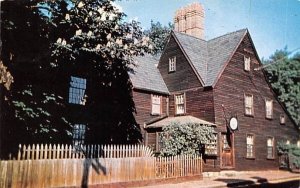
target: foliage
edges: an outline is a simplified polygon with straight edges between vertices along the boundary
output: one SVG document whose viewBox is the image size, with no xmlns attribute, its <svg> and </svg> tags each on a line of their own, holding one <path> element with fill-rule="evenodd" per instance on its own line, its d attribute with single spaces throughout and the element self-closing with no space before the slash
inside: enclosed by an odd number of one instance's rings
<svg viewBox="0 0 300 188">
<path fill-rule="evenodd" d="M 19 142 L 29 142 L 34 139 L 39 140 L 46 138 L 50 140 L 54 137 L 60 137 L 57 127 L 67 132 L 68 127 L 63 126 L 65 123 L 64 113 L 62 102 L 62 96 L 56 94 L 52 84 L 56 84 L 56 78 L 59 78 L 57 69 L 53 69 L 49 64 L 50 54 L 49 45 L 50 47 L 50 41 L 48 37 L 48 30 L 49 26 L 46 17 L 44 17 L 38 8 L 38 1 L 28 1 L 5 1 L 1 2 L 1 9 L 2 25 L 1 30 L 3 46 L 2 50 L 1 59 L 5 68 L 6 66 L 13 77 L 14 84 L 11 84 L 10 90 L 3 90 L 2 97 L 6 98 L 1 105 L 3 106 L 3 118 L 4 124 L 1 131 L 1 138 L 6 139 L 4 142 L 13 144 Z"/>
<path fill-rule="evenodd" d="M 300 167 L 300 148 L 295 144 L 287 144 L 282 141 L 277 143 L 277 150 L 279 155 L 288 155 L 290 160 L 293 160 L 289 162 L 292 163 L 295 167 L 299 169 Z"/>
<path fill-rule="evenodd" d="M 11 85 L 13 82 L 13 78 L 11 74 L 7 69 L 7 67 L 3 65 L 2 60 L 0 63 L 0 84 L 3 84 L 6 89 L 9 90 Z"/>
<path fill-rule="evenodd" d="M 163 50 L 166 44 L 168 37 L 170 33 L 173 28 L 173 26 L 170 22 L 167 26 L 162 26 L 160 22 L 156 22 L 156 23 L 151 20 L 151 24 L 150 29 L 145 31 L 145 35 L 149 35 L 150 40 L 152 41 L 154 46 L 153 49 L 153 53 L 156 54 L 161 53 Z"/>
<path fill-rule="evenodd" d="M 277 50 L 268 60 L 263 60 L 263 63 L 273 63 L 272 65 L 267 67 L 266 69 L 268 81 L 270 82 L 272 87 L 277 95 L 279 99 L 285 106 L 287 110 L 298 126 L 300 126 L 300 67 L 300 55 L 299 53 L 292 56 L 289 56 L 290 53 L 285 49 L 281 50 Z"/>
<path fill-rule="evenodd" d="M 8 138 L 3 142 L 8 143 L 52 142 L 71 142 L 72 125 L 79 123 L 88 125 L 88 142 L 111 142 L 116 143 L 133 141 L 133 138 L 140 139 L 141 137 L 139 128 L 134 119 L 133 114 L 135 110 L 131 94 L 131 86 L 128 75 L 133 63 L 133 56 L 142 55 L 146 52 L 151 52 L 152 45 L 148 37 L 144 36 L 139 23 L 133 21 L 129 23 L 123 21 L 125 14 L 121 12 L 108 0 L 97 1 L 89 0 L 75 0 L 39 1 L 29 0 L 19 1 L 1 1 L 1 16 L 3 23 L 1 30 L 3 41 L 3 50 L 1 57 L 3 64 L 2 70 L 9 71 L 13 77 L 14 82 L 9 90 L 5 91 L 4 95 L 7 99 L 3 105 L 4 113 L 3 118 L 5 125 L 1 132 L 1 137 Z M 88 79 L 85 94 L 88 98 L 85 106 L 74 105 L 68 104 L 70 81 L 71 75 Z"/>
<path fill-rule="evenodd" d="M 162 139 L 163 146 L 161 151 L 161 155 L 166 156 L 172 156 L 186 154 L 199 154 L 199 148 L 201 144 L 206 144 L 215 137 L 212 136 L 214 132 L 213 127 L 210 126 L 193 123 L 180 124 L 178 123 L 172 123 L 163 128 Z"/>
</svg>

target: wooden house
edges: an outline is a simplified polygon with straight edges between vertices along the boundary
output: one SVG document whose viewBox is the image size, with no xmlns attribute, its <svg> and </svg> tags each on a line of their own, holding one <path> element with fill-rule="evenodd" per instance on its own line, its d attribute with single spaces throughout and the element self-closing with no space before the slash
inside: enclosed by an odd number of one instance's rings
<svg viewBox="0 0 300 188">
<path fill-rule="evenodd" d="M 204 156 L 204 171 L 219 171 L 224 169 L 245 170 L 259 170 L 278 169 L 279 165 L 276 147 L 278 141 L 287 141 L 295 144 L 299 139 L 299 130 L 277 98 L 267 81 L 263 70 L 256 69 L 262 65 L 256 51 L 248 29 L 242 29 L 207 41 L 182 32 L 172 31 L 164 50 L 159 57 L 147 56 L 136 58 L 137 67 L 134 74 L 130 76 L 133 86 L 133 97 L 136 108 L 136 119 L 143 132 L 145 144 L 151 146 L 159 152 L 160 141 L 158 136 L 163 127 L 173 121 L 184 122 L 195 122 L 214 126 L 217 133 L 215 142 L 210 145 Z M 233 131 L 229 127 L 229 122 L 233 117 L 237 124 L 237 130 Z"/>
</svg>

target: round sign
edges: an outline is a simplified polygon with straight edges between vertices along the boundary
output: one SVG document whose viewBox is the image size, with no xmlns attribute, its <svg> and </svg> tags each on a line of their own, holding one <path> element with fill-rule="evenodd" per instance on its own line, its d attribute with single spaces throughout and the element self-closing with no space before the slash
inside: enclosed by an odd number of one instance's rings
<svg viewBox="0 0 300 188">
<path fill-rule="evenodd" d="M 238 123 L 236 118 L 234 117 L 233 116 L 230 120 L 229 125 L 232 130 L 237 130 L 238 126 Z"/>
</svg>

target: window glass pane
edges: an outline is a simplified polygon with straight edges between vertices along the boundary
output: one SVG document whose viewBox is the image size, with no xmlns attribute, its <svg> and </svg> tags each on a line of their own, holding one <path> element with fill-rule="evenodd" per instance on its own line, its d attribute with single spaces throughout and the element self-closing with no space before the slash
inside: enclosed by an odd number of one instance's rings
<svg viewBox="0 0 300 188">
<path fill-rule="evenodd" d="M 84 94 L 85 96 L 86 83 L 86 79 L 76 77 L 72 76 L 71 75 L 71 79 L 69 93 L 69 103 L 78 104 L 84 105 L 85 103 Z"/>
<path fill-rule="evenodd" d="M 73 143 L 76 147 L 78 145 L 82 145 L 84 144 L 85 136 L 86 129 L 86 125 L 82 124 L 75 124 L 73 127 L 72 135 L 73 137 Z"/>
</svg>

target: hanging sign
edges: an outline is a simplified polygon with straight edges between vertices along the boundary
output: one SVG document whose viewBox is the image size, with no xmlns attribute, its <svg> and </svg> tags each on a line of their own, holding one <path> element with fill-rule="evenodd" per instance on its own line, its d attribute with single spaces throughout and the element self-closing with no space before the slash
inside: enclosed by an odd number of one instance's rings
<svg viewBox="0 0 300 188">
<path fill-rule="evenodd" d="M 234 131 L 238 129 L 238 122 L 236 117 L 232 117 L 229 122 L 229 126 L 232 131 Z"/>
</svg>

